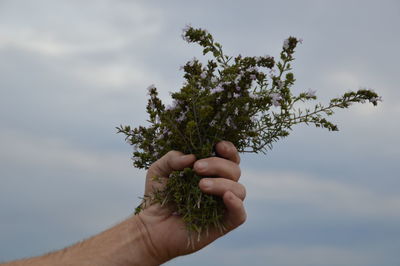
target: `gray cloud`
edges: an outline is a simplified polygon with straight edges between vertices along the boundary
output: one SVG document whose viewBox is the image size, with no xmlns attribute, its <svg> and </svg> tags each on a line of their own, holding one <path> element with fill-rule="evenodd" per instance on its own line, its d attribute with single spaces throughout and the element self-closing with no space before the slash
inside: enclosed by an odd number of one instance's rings
<svg viewBox="0 0 400 266">
<path fill-rule="evenodd" d="M 399 141 L 400 125 L 397 121 L 400 111 L 397 75 L 400 39 L 398 32 L 400 6 L 397 1 L 233 1 L 209 1 L 193 2 L 171 1 L 142 2 L 134 1 L 43 1 L 0 1 L 0 260 L 35 255 L 71 244 L 100 231 L 129 215 L 142 192 L 144 172 L 136 170 L 129 164 L 130 149 L 116 133 L 114 127 L 121 123 L 139 125 L 145 122 L 146 87 L 155 82 L 164 100 L 169 101 L 168 91 L 178 90 L 182 83 L 180 65 L 194 56 L 201 58 L 201 50 L 194 45 L 185 44 L 180 38 L 181 28 L 187 23 L 208 29 L 229 54 L 262 55 L 278 55 L 283 40 L 290 35 L 302 37 L 305 41 L 297 50 L 295 68 L 297 92 L 309 88 L 315 88 L 322 101 L 348 90 L 365 86 L 373 88 L 383 95 L 384 101 L 380 107 L 355 106 L 348 110 L 338 112 L 334 119 L 342 129 L 337 134 L 300 126 L 288 138 L 279 142 L 267 156 L 247 155 L 243 157 L 243 181 L 248 191 L 247 207 L 249 219 L 246 225 L 197 254 L 172 261 L 169 265 L 242 265 L 251 261 L 256 265 L 389 265 L 399 263 L 395 248 L 399 246 Z"/>
</svg>

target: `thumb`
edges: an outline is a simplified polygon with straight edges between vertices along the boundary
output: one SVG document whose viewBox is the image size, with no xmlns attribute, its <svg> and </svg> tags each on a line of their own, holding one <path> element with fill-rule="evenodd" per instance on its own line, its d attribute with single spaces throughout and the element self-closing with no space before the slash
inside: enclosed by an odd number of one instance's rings
<svg viewBox="0 0 400 266">
<path fill-rule="evenodd" d="M 152 164 L 148 170 L 147 175 L 148 178 L 160 177 L 164 177 L 164 178 L 169 176 L 171 172 L 179 170 L 183 170 L 184 168 L 189 167 L 194 163 L 196 159 L 193 154 L 185 155 L 181 152 L 177 151 L 170 151 L 158 160 Z"/>
</svg>

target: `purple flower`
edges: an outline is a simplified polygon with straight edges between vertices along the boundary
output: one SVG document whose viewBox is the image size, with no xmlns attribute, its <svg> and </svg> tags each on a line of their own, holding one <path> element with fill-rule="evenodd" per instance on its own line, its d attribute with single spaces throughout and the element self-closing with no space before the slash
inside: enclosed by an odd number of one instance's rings
<svg viewBox="0 0 400 266">
<path fill-rule="evenodd" d="M 225 120 L 225 124 L 229 127 L 235 127 L 235 126 L 231 117 L 228 117 L 226 121 Z"/>
<path fill-rule="evenodd" d="M 213 94 L 218 93 L 224 91 L 223 87 L 219 84 L 218 86 L 212 89 L 211 89 L 210 93 Z"/>
<path fill-rule="evenodd" d="M 236 78 L 234 82 L 237 84 L 239 83 L 242 77 L 240 74 L 236 77 Z"/>
<path fill-rule="evenodd" d="M 146 95 L 151 95 L 152 94 L 152 90 L 156 88 L 154 84 L 151 84 L 151 85 L 147 87 L 148 94 Z"/>
<path fill-rule="evenodd" d="M 378 97 L 373 97 L 370 99 L 368 100 L 375 105 L 376 105 L 378 101 L 382 102 L 382 97 L 380 96 Z"/>
<path fill-rule="evenodd" d="M 134 144 L 133 147 L 133 152 L 138 152 L 139 148 L 138 144 Z"/>
<path fill-rule="evenodd" d="M 184 112 L 182 113 L 181 114 L 176 120 L 178 120 L 176 121 L 180 123 L 184 121 L 186 117 L 185 115 L 187 114 Z"/>
<path fill-rule="evenodd" d="M 187 36 L 186 35 L 188 30 L 192 27 L 191 24 L 186 24 L 184 28 L 182 29 L 182 33 L 181 35 L 182 39 L 186 41 L 186 42 L 190 42 L 190 38 Z"/>
<path fill-rule="evenodd" d="M 252 74 L 251 73 L 250 78 L 251 80 L 255 80 L 256 79 L 256 75 Z"/>
<path fill-rule="evenodd" d="M 283 44 L 283 48 L 286 49 L 290 48 L 289 47 L 289 39 L 285 39 Z"/>
<path fill-rule="evenodd" d="M 272 93 L 269 95 L 271 98 L 272 103 L 275 107 L 280 106 L 280 101 L 282 100 L 282 96 L 278 93 Z"/>
<path fill-rule="evenodd" d="M 205 79 L 207 75 L 207 72 L 205 71 L 203 71 L 200 76 L 202 79 Z"/>
<path fill-rule="evenodd" d="M 280 89 L 282 89 L 284 84 L 284 82 L 280 80 L 277 80 L 276 83 L 277 83 L 277 87 Z"/>
<path fill-rule="evenodd" d="M 132 156 L 131 160 L 132 159 L 134 161 L 139 161 L 140 159 L 140 157 L 136 156 Z"/>
<path fill-rule="evenodd" d="M 259 95 L 252 92 L 250 92 L 249 95 L 249 97 L 253 99 L 257 99 L 261 97 Z"/>
<path fill-rule="evenodd" d="M 258 68 L 254 66 L 250 67 L 247 69 L 247 72 L 257 72 L 258 70 Z"/>
<path fill-rule="evenodd" d="M 166 109 L 167 110 L 172 110 L 176 108 L 176 106 L 180 103 L 176 100 L 173 100 L 172 104 L 167 106 Z"/>
<path fill-rule="evenodd" d="M 196 57 L 194 57 L 190 62 L 189 60 L 188 65 L 191 67 L 193 67 L 196 61 L 197 61 Z"/>
<path fill-rule="evenodd" d="M 306 93 L 306 97 L 310 97 L 309 98 L 317 96 L 316 95 L 316 90 L 308 89 L 308 91 Z"/>
</svg>

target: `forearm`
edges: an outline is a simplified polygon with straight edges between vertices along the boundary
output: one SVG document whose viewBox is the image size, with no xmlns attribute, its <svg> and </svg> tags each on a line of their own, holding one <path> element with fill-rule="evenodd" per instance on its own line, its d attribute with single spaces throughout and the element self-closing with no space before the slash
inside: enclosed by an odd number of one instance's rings
<svg viewBox="0 0 400 266">
<path fill-rule="evenodd" d="M 2 264 L 2 266 L 23 266 L 27 265 L 31 266 L 64 265 L 93 265 L 100 266 L 104 265 L 113 266 L 128 266 L 141 265 L 145 266 L 160 265 L 159 261 L 152 252 L 151 245 L 148 241 L 147 234 L 145 226 L 141 223 L 137 216 L 134 216 L 129 218 L 117 225 L 95 236 L 65 249 L 41 256 Z"/>
</svg>

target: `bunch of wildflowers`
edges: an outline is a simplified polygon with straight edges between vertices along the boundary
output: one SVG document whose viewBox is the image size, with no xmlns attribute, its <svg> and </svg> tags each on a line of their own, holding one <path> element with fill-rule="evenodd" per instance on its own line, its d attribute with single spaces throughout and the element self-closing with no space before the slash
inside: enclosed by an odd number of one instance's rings
<svg viewBox="0 0 400 266">
<path fill-rule="evenodd" d="M 237 148 L 239 152 L 265 153 L 276 141 L 289 135 L 294 125 L 302 123 L 310 124 L 333 131 L 338 131 L 338 126 L 327 120 L 335 108 L 347 108 L 353 103 L 364 103 L 368 101 L 375 106 L 382 99 L 374 91 L 367 89 L 347 92 L 340 97 L 331 99 L 327 105 L 317 104 L 312 108 L 300 108 L 299 104 L 317 99 L 316 91 L 310 89 L 294 96 L 291 89 L 295 81 L 291 64 L 294 59 L 293 55 L 296 47 L 302 41 L 292 36 L 285 40 L 278 60 L 269 55 L 252 57 L 246 57 L 239 55 L 235 57 L 225 55 L 220 44 L 214 41 L 213 37 L 207 30 L 187 26 L 182 33 L 183 39 L 189 43 L 196 43 L 203 48 L 203 55 L 210 53 L 214 58 L 204 63 L 194 57 L 183 66 L 185 82 L 179 92 L 172 93 L 172 104 L 165 106 L 159 98 L 156 87 L 152 85 L 147 88 L 149 97 L 147 108 L 150 125 L 133 128 L 126 126 L 117 127 L 118 132 L 124 133 L 128 142 L 134 147 L 133 162 L 136 167 L 146 169 L 154 162 L 171 150 L 178 150 L 187 154 L 194 154 L 198 159 L 216 156 L 213 145 L 222 140 L 231 141 Z M 190 167 L 181 171 L 172 172 L 164 190 L 155 192 L 151 195 L 145 195 L 145 202 L 135 210 L 139 213 L 145 203 L 167 203 L 181 216 L 190 232 L 202 233 L 212 226 L 224 230 L 222 219 L 225 209 L 221 198 L 202 193 L 198 187 L 198 183 L 201 178 Z"/>
</svg>

